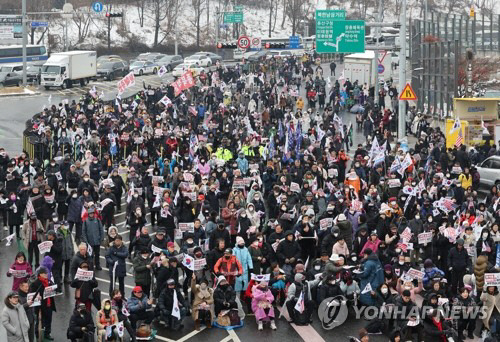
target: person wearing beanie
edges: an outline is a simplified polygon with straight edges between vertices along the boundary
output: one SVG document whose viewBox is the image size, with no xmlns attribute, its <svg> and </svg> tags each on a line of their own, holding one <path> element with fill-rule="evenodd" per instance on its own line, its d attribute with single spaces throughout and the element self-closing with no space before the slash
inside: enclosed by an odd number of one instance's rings
<svg viewBox="0 0 500 342">
<path fill-rule="evenodd" d="M 276 330 L 275 317 L 274 309 L 272 304 L 274 300 L 274 297 L 268 285 L 268 281 L 262 281 L 254 287 L 252 294 L 252 301 L 251 308 L 255 315 L 256 320 L 258 325 L 258 330 L 261 331 L 263 330 L 263 322 L 269 321 L 272 330 Z"/>
<path fill-rule="evenodd" d="M 291 320 L 290 323 L 294 323 L 297 325 L 307 325 L 311 323 L 311 318 L 314 307 L 314 302 L 311 295 L 311 290 L 319 284 L 321 280 L 319 277 L 312 281 L 307 281 L 305 275 L 301 273 L 296 273 L 292 284 L 288 287 L 287 298 L 285 304 L 287 308 L 289 316 Z M 305 309 L 301 312 L 296 309 L 296 305 L 299 300 L 303 300 L 303 307 Z M 300 302 L 298 306 L 302 306 Z"/>
<path fill-rule="evenodd" d="M 467 251 L 464 247 L 464 240 L 460 238 L 457 241 L 456 246 L 450 249 L 447 260 L 448 270 L 451 276 L 451 281 L 448 286 L 451 286 L 451 293 L 454 297 L 457 293 L 457 289 L 463 287 L 463 277 L 466 273 L 470 273 L 472 267 L 471 263 L 471 259 Z"/>
<path fill-rule="evenodd" d="M 3 326 L 7 332 L 7 342 L 29 342 L 29 333 L 30 323 L 23 307 L 19 302 L 19 296 L 16 291 L 9 292 L 4 301 L 4 307 L 1 313 L 1 320 Z"/>
<path fill-rule="evenodd" d="M 292 270 L 295 264 L 300 257 L 301 253 L 301 250 L 299 245 L 295 239 L 293 232 L 290 230 L 285 232 L 285 238 L 278 246 L 276 253 L 280 267 L 284 269 L 287 274 Z"/>
<path fill-rule="evenodd" d="M 375 305 L 374 299 L 371 292 L 378 288 L 384 281 L 384 272 L 381 264 L 377 256 L 370 248 L 366 248 L 364 252 L 364 258 L 363 271 L 359 274 L 360 284 L 360 288 L 362 292 L 360 299 L 361 303 L 365 305 Z M 367 292 L 363 293 L 367 287 L 369 283 L 372 291 Z"/>
<path fill-rule="evenodd" d="M 248 285 L 249 277 L 249 273 L 252 273 L 253 269 L 253 265 L 252 258 L 245 244 L 245 240 L 242 237 L 238 236 L 236 238 L 236 247 L 232 249 L 234 255 L 240 263 L 243 270 L 242 274 L 237 277 L 235 283 L 234 288 L 237 293 L 246 291 Z"/>
<path fill-rule="evenodd" d="M 54 285 L 49 277 L 49 272 L 47 268 L 42 266 L 37 269 L 37 276 L 36 280 L 31 283 L 29 293 L 34 293 L 34 299 L 40 294 L 41 301 L 41 305 L 35 307 L 35 317 L 39 317 L 40 312 L 42 318 L 41 322 L 44 333 L 44 339 L 50 341 L 54 340 L 51 335 L 52 317 L 52 313 L 56 311 L 56 307 L 54 297 L 50 297 L 46 298 L 44 295 L 47 287 Z M 35 320 L 36 325 L 35 327 L 35 331 L 38 331 L 39 320 Z"/>
<path fill-rule="evenodd" d="M 167 280 L 166 285 L 162 290 L 160 295 L 158 301 L 155 311 L 156 316 L 160 316 L 165 323 L 167 328 L 174 330 L 181 330 L 183 327 L 182 321 L 188 312 L 188 303 L 185 299 L 180 290 L 177 286 L 175 280 L 171 278 Z M 173 315 L 174 293 L 177 297 L 179 314 L 181 319 Z"/>
<path fill-rule="evenodd" d="M 236 300 L 236 293 L 233 288 L 226 279 L 226 277 L 220 274 L 216 280 L 216 287 L 214 291 L 214 302 L 215 316 L 218 317 L 221 311 L 237 309 L 238 307 Z"/>
<path fill-rule="evenodd" d="M 423 285 L 425 289 L 429 288 L 431 284 L 431 281 L 436 278 L 443 278 L 446 274 L 441 270 L 439 268 L 435 267 L 431 259 L 426 259 L 424 262 L 424 272 Z"/>
<path fill-rule="evenodd" d="M 422 323 L 417 316 L 409 314 L 410 313 L 418 314 L 420 311 L 416 304 L 412 301 L 411 296 L 411 292 L 408 290 L 404 290 L 401 294 L 396 300 L 395 304 L 398 309 L 408 314 L 397 317 L 396 322 L 396 326 L 401 332 L 402 337 L 402 341 L 412 341 L 414 333 L 418 335 L 418 341 L 426 341 L 423 337 L 424 335 L 422 327 Z M 412 321 L 412 323 L 408 322 Z"/>
<path fill-rule="evenodd" d="M 191 309 L 192 313 L 192 317 L 195 323 L 195 329 L 200 331 L 200 322 L 204 322 L 207 328 L 211 328 L 212 324 L 212 320 L 216 317 L 213 309 L 214 297 L 214 289 L 208 286 L 208 282 L 205 278 L 201 278 L 198 285 L 196 282 L 197 276 L 193 273 L 191 280 L 191 294 L 193 298 Z"/>
<path fill-rule="evenodd" d="M 224 276 L 226 281 L 231 285 L 235 285 L 236 277 L 241 276 L 244 272 L 244 270 L 241 263 L 235 255 L 233 255 L 232 249 L 226 248 L 223 255 L 216 263 L 214 267 L 214 271 L 216 275 L 220 276 L 220 275 Z"/>
</svg>

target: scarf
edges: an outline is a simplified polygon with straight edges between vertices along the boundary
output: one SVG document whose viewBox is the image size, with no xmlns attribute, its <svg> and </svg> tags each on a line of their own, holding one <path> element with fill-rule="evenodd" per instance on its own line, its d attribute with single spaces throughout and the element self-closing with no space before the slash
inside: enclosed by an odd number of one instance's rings
<svg viewBox="0 0 500 342">
<path fill-rule="evenodd" d="M 43 278 L 39 276 L 38 278 L 42 283 L 44 288 L 48 287 L 49 285 L 49 280 L 45 278 Z M 51 298 L 49 298 L 51 297 L 47 298 L 47 305 L 45 306 L 50 307 L 51 307 Z"/>
<path fill-rule="evenodd" d="M 199 290 L 198 297 L 203 300 L 203 299 L 207 299 L 210 298 L 210 293 L 208 289 L 208 287 L 204 290 L 203 291 L 200 285 Z"/>
</svg>

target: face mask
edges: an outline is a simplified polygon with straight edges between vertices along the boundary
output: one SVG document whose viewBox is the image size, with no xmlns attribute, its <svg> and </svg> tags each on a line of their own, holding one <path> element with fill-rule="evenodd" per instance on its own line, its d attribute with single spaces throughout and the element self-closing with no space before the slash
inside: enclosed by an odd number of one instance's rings
<svg viewBox="0 0 500 342">
<path fill-rule="evenodd" d="M 106 304 L 104 307 L 105 310 L 108 311 L 111 309 L 111 305 L 110 304 Z"/>
<path fill-rule="evenodd" d="M 58 217 L 54 217 L 56 218 L 53 218 L 53 222 L 58 222 Z"/>
<path fill-rule="evenodd" d="M 335 236 L 333 237 L 338 237 L 340 235 L 337 233 L 332 234 Z"/>
<path fill-rule="evenodd" d="M 26 185 L 30 182 L 27 181 L 23 181 L 23 184 Z"/>
<path fill-rule="evenodd" d="M 398 261 L 399 265 L 404 265 L 404 261 L 399 261 L 399 263 Z"/>
<path fill-rule="evenodd" d="M 355 255 L 353 258 L 352 256 L 352 261 L 355 262 L 357 261 L 357 257 Z"/>
<path fill-rule="evenodd" d="M 259 201 L 260 199 L 260 197 L 255 197 L 254 199 L 255 201 Z"/>
<path fill-rule="evenodd" d="M 343 203 L 344 200 L 343 199 L 339 199 L 339 202 L 342 203 Z"/>
<path fill-rule="evenodd" d="M 411 286 L 405 286 L 405 288 L 404 286 L 405 290 L 411 290 Z"/>
<path fill-rule="evenodd" d="M 193 244 L 193 239 L 188 239 L 185 241 L 189 244 Z"/>
<path fill-rule="evenodd" d="M 138 198 L 138 194 L 134 194 L 133 197 L 137 199 Z"/>
<path fill-rule="evenodd" d="M 246 213 L 242 213 L 241 216 L 241 217 L 245 218 L 247 216 Z"/>
<path fill-rule="evenodd" d="M 55 163 L 51 163 L 51 166 L 55 166 Z"/>
<path fill-rule="evenodd" d="M 488 233 L 483 233 L 482 236 L 483 239 L 486 239 L 488 237 Z"/>
<path fill-rule="evenodd" d="M 420 217 L 421 216 L 417 215 L 416 214 L 415 219 L 419 220 L 417 219 L 420 219 Z"/>
<path fill-rule="evenodd" d="M 432 222 L 434 220 L 432 218 L 428 218 L 428 222 Z"/>
<path fill-rule="evenodd" d="M 84 177 L 84 181 L 87 181 L 85 182 L 89 181 L 89 178 L 88 177 Z"/>
<path fill-rule="evenodd" d="M 386 288 L 382 288 L 381 291 L 381 293 L 385 295 L 386 294 L 388 293 L 388 289 Z"/>
<path fill-rule="evenodd" d="M 253 213 L 254 209 L 253 207 L 249 207 L 248 209 L 251 213 L 252 211 Z"/>
<path fill-rule="evenodd" d="M 72 197 L 72 198 L 76 198 L 79 196 L 77 194 L 73 194 Z"/>
<path fill-rule="evenodd" d="M 321 270 L 320 269 L 320 265 L 317 265 L 313 268 L 317 271 Z"/>
</svg>

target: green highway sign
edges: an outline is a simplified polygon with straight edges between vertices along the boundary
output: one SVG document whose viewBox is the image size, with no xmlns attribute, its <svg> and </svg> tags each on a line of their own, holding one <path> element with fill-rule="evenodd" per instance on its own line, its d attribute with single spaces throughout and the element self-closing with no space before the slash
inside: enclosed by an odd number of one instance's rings
<svg viewBox="0 0 500 342">
<path fill-rule="evenodd" d="M 334 10 L 316 10 L 316 21 L 318 21 L 318 19 L 331 20 L 345 20 L 346 16 L 346 10 L 341 9 L 338 9 Z"/>
<path fill-rule="evenodd" d="M 364 20 L 334 20 L 330 19 L 326 20 L 323 19 L 317 20 L 316 29 L 316 51 L 319 53 L 352 53 L 365 52 L 365 24 Z"/>
<path fill-rule="evenodd" d="M 243 5 L 234 5 L 233 8 L 234 11 L 237 12 L 242 12 L 243 10 Z"/>
<path fill-rule="evenodd" d="M 224 24 L 235 23 L 243 23 L 243 12 L 241 11 L 237 11 L 239 12 L 224 12 L 224 18 L 223 20 Z"/>
</svg>

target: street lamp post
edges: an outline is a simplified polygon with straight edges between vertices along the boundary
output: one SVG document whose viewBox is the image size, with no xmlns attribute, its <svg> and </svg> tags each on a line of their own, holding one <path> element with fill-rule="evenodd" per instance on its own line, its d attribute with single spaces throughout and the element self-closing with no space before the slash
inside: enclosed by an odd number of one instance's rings
<svg viewBox="0 0 500 342">
<path fill-rule="evenodd" d="M 407 6 L 406 0 L 402 0 L 401 22 L 400 35 L 400 41 L 401 49 L 399 57 L 399 94 L 401 95 L 403 91 L 406 84 L 406 4 Z M 398 115 L 398 138 L 401 139 L 406 135 L 406 102 L 402 100 L 399 100 Z"/>
<path fill-rule="evenodd" d="M 22 81 L 24 88 L 27 84 L 27 30 L 26 26 L 27 22 L 26 13 L 26 0 L 22 0 L 22 58 L 23 62 Z"/>
</svg>

